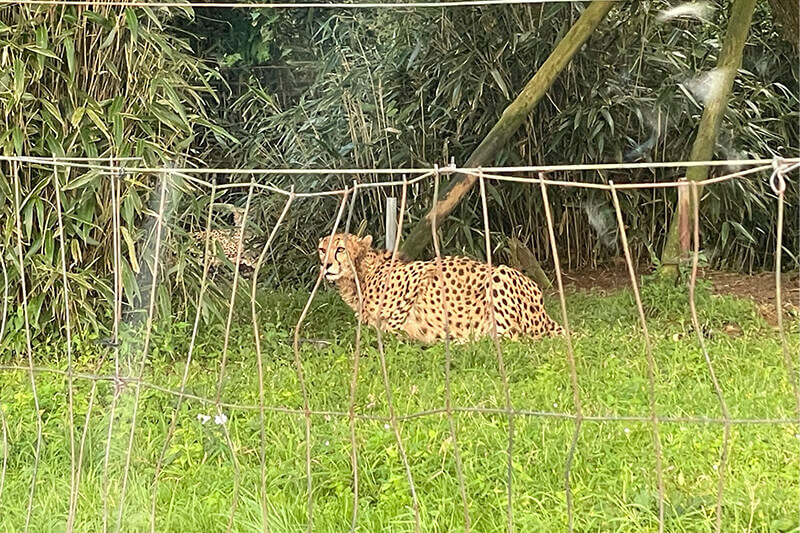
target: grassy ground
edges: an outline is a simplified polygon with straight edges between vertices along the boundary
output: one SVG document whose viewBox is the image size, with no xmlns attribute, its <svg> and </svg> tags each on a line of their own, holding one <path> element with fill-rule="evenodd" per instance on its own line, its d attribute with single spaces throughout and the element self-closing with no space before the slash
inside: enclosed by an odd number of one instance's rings
<svg viewBox="0 0 800 533">
<path fill-rule="evenodd" d="M 226 530 L 238 471 L 240 484 L 233 531 L 261 531 L 261 422 L 259 410 L 223 407 L 227 422 L 215 424 L 216 407 L 198 400 L 184 400 L 157 490 L 156 531 L 204 532 Z M 328 347 L 304 343 L 301 353 L 311 410 L 335 413 L 312 416 L 311 445 L 314 531 L 348 531 L 354 502 L 349 419 L 334 412 L 347 412 L 353 364 L 354 320 L 335 295 L 321 295 L 308 318 L 302 336 L 333 341 Z M 652 425 L 647 420 L 586 421 L 582 424 L 570 476 L 576 531 L 656 531 L 659 523 Z M 572 328 L 581 333 L 574 346 L 584 415 L 649 416 L 647 360 L 631 293 L 606 296 L 576 293 L 567 298 Z M 778 333 L 761 318 L 751 301 L 711 296 L 704 290 L 700 299 L 701 318 L 712 331 L 706 342 L 732 418 L 796 418 L 792 389 L 786 375 Z M 723 531 L 797 531 L 800 454 L 797 424 L 734 424 L 725 476 Z M 393 430 L 384 419 L 388 409 L 375 337 L 364 332 L 355 410 L 376 420 L 357 420 L 358 531 L 414 531 L 409 486 Z M 719 403 L 695 335 L 689 332 L 688 300 L 681 291 L 651 286 L 644 293 L 656 364 L 655 396 L 660 417 L 721 417 Z M 516 531 L 565 531 L 567 508 L 563 486 L 565 463 L 575 424 L 570 418 L 519 415 L 514 419 L 512 504 Z M 659 426 L 662 447 L 667 531 L 713 531 L 723 426 L 665 419 Z M 103 471 L 114 385 L 98 380 L 95 405 L 89 421 L 78 503 L 76 531 L 102 531 L 105 506 L 111 530 L 117 518 L 135 388 L 123 388 L 110 437 L 107 480 Z M 462 531 L 465 525 L 449 425 L 443 413 L 401 420 L 399 428 L 418 496 L 423 531 Z M 460 412 L 453 415 L 473 531 L 505 531 L 508 419 L 504 414 Z M 64 531 L 70 491 L 70 437 L 65 376 L 39 372 L 35 379 L 44 429 L 30 531 Z M 266 460 L 264 470 L 269 527 L 272 532 L 306 531 L 307 507 L 304 416 L 267 410 L 263 420 Z M 36 419 L 29 376 L 20 370 L 0 370 L 0 405 L 4 414 L 4 476 L 0 485 L 0 531 L 19 531 L 25 522 L 36 441 Z M 564 340 L 545 340 L 534 343 L 502 343 L 512 405 L 517 409 L 555 413 L 575 412 Z M 142 387 L 121 530 L 149 531 L 153 475 L 177 401 L 175 395 Z M 306 294 L 267 294 L 260 296 L 265 405 L 302 409 L 303 403 L 291 348 L 291 333 Z M 399 415 L 443 407 L 445 398 L 443 346 L 427 348 L 390 338 L 386 341 L 386 359 L 394 405 Z M 452 399 L 460 407 L 505 408 L 505 396 L 492 342 L 452 347 Z M 249 315 L 236 313 L 221 399 L 236 405 L 259 405 L 258 369 Z M 146 380 L 161 387 L 178 390 L 185 363 L 191 325 L 160 321 L 151 344 Z M 213 325 L 200 332 L 186 392 L 213 399 L 216 392 L 225 326 Z M 108 359 L 98 374 L 113 374 L 112 350 L 85 337 L 74 340 L 78 371 L 93 372 L 104 354 Z M 75 438 L 80 441 L 93 381 L 80 379 L 74 384 Z M 40 342 L 34 347 L 37 366 L 65 368 L 63 345 Z M 129 330 L 120 351 L 124 367 L 141 354 L 143 337 Z M 791 321 L 790 353 L 798 351 L 796 321 Z M 7 354 L 1 364 L 28 363 Z M 224 428 L 234 446 L 236 463 L 232 460 Z M 552 315 L 561 317 L 556 303 L 550 302 Z"/>
</svg>

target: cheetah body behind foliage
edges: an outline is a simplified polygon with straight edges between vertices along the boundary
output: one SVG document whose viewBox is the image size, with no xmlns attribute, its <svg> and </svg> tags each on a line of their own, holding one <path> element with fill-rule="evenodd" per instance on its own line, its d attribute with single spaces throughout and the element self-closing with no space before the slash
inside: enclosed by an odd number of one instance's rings
<svg viewBox="0 0 800 533">
<path fill-rule="evenodd" d="M 238 248 L 241 240 L 243 245 L 239 265 L 254 271 L 258 261 L 258 254 L 246 247 L 249 236 L 245 233 L 243 238 L 241 212 L 235 208 L 230 208 L 233 214 L 233 228 L 227 229 L 213 229 L 208 232 L 204 230 L 195 232 L 190 235 L 201 247 L 205 248 L 205 242 L 207 238 L 211 247 L 209 261 L 210 266 L 217 268 L 222 265 L 214 247 L 219 246 L 223 255 L 235 266 L 237 262 Z"/>
<path fill-rule="evenodd" d="M 391 252 L 371 248 L 372 237 L 359 238 L 345 233 L 320 240 L 319 253 L 325 278 L 336 285 L 342 298 L 356 313 L 361 321 L 391 332 L 404 332 L 413 339 L 428 343 L 444 339 L 448 330 L 451 339 L 461 343 L 492 334 L 494 324 L 498 335 L 514 338 L 521 336 L 535 338 L 563 333 L 563 329 L 547 315 L 543 306 L 541 290 L 532 280 L 516 270 L 503 265 L 493 266 L 463 257 L 448 257 L 426 261 L 408 261 L 396 257 L 393 261 Z M 362 295 L 359 306 L 359 289 Z"/>
</svg>

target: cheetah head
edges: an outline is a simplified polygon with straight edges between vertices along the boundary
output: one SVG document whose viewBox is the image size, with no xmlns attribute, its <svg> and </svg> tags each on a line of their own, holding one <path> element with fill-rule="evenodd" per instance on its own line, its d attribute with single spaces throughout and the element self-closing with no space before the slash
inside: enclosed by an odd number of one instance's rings
<svg viewBox="0 0 800 533">
<path fill-rule="evenodd" d="M 332 236 L 327 236 L 319 240 L 318 251 L 323 273 L 326 280 L 333 282 L 343 278 L 354 279 L 355 275 L 353 265 L 358 264 L 365 254 L 371 250 L 372 239 L 370 235 L 360 238 L 351 234 L 336 234 Z"/>
</svg>

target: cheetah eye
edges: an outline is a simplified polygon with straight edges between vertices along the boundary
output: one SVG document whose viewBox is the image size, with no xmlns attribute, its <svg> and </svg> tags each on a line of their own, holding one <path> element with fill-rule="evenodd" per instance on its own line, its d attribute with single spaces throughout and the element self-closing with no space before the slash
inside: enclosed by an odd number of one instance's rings
<svg viewBox="0 0 800 533">
<path fill-rule="evenodd" d="M 344 248 L 340 247 L 337 248 L 335 253 L 337 254 L 341 253 L 345 251 Z"/>
</svg>

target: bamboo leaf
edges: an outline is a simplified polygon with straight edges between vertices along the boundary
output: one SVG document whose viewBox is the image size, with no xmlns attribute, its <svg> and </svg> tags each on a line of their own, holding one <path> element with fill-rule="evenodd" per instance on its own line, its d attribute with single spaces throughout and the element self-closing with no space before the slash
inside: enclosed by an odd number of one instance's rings
<svg viewBox="0 0 800 533">
<path fill-rule="evenodd" d="M 14 60 L 14 100 L 19 103 L 25 90 L 26 80 L 26 70 L 25 63 L 20 59 L 18 58 Z"/>
<path fill-rule="evenodd" d="M 132 42 L 136 42 L 138 38 L 139 32 L 139 24 L 137 16 L 135 10 L 132 8 L 126 8 L 125 13 L 126 25 L 130 32 Z"/>
<path fill-rule="evenodd" d="M 128 258 L 131 264 L 131 267 L 134 273 L 138 274 L 140 270 L 137 258 L 137 254 L 135 245 L 133 240 L 129 232 L 127 227 L 123 226 L 119 228 L 128 250 Z"/>
<path fill-rule="evenodd" d="M 75 53 L 74 42 L 71 36 L 67 35 L 64 40 L 64 47 L 67 61 L 68 71 L 70 75 L 70 79 L 73 79 L 75 74 Z"/>
</svg>

